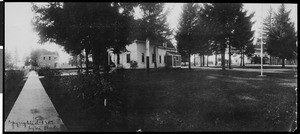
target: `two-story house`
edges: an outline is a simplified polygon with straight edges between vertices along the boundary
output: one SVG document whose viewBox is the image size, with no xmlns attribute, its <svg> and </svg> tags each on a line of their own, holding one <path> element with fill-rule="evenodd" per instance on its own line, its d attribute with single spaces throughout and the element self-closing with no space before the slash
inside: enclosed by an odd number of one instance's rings
<svg viewBox="0 0 300 134">
<path fill-rule="evenodd" d="M 58 63 L 58 57 L 59 57 L 57 52 L 52 53 L 54 54 L 42 54 L 40 57 L 39 62 L 41 67 L 45 67 L 56 68 Z"/>
</svg>

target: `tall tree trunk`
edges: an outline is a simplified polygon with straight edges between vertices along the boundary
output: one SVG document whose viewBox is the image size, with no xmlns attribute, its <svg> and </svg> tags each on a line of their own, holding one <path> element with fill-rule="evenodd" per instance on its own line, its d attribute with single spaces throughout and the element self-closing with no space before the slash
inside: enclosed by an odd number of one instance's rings
<svg viewBox="0 0 300 134">
<path fill-rule="evenodd" d="M 272 59 L 271 61 L 272 58 L 270 54 L 269 65 L 272 65 Z"/>
<path fill-rule="evenodd" d="M 202 66 L 205 66 L 205 57 L 206 56 L 202 55 L 203 60 L 201 61 L 203 61 Z"/>
<path fill-rule="evenodd" d="M 221 60 L 222 70 L 225 71 L 226 70 L 225 67 L 225 48 L 224 46 L 221 50 Z"/>
<path fill-rule="evenodd" d="M 189 52 L 188 56 L 189 54 L 189 59 L 188 57 L 189 61 L 188 59 L 189 65 L 189 70 L 191 70 L 191 58 L 190 60 L 191 54 Z"/>
<path fill-rule="evenodd" d="M 218 63 L 217 58 L 217 52 L 215 55 L 215 66 L 217 66 L 217 61 Z"/>
<path fill-rule="evenodd" d="M 93 52 L 92 56 L 93 64 L 92 63 L 93 67 L 93 73 L 95 73 L 99 72 L 99 65 L 100 65 L 98 57 L 99 58 L 100 58 L 98 52 L 95 51 L 97 50 L 92 50 Z"/>
<path fill-rule="evenodd" d="M 153 52 L 154 50 L 154 56 L 155 54 L 154 59 L 155 57 L 154 61 L 154 65 L 156 69 L 157 67 L 157 53 L 156 52 L 157 50 L 155 46 L 154 48 Z"/>
<path fill-rule="evenodd" d="M 198 54 L 199 58 L 199 66 L 202 66 L 202 59 L 200 54 Z"/>
<path fill-rule="evenodd" d="M 88 58 L 89 50 L 85 49 L 86 59 L 86 74 L 89 74 L 89 59 Z"/>
<path fill-rule="evenodd" d="M 77 74 L 81 73 L 80 72 L 80 59 L 79 55 L 76 55 L 76 67 L 78 70 L 77 69 Z"/>
<path fill-rule="evenodd" d="M 80 69 L 79 72 L 81 72 L 82 71 L 82 67 L 83 61 L 82 62 L 83 58 L 83 56 L 84 55 L 80 54 L 79 55 L 80 63 L 79 61 L 80 65 Z"/>
<path fill-rule="evenodd" d="M 231 67 L 231 44 L 229 42 L 229 49 L 228 54 L 229 58 L 228 65 L 229 63 L 228 67 L 229 69 L 233 69 Z"/>
<path fill-rule="evenodd" d="M 195 58 L 196 54 L 192 55 L 194 56 L 194 66 L 196 66 L 196 56 Z"/>
<path fill-rule="evenodd" d="M 285 66 L 285 58 L 282 58 L 282 68 L 286 67 Z"/>
<path fill-rule="evenodd" d="M 245 63 L 244 58 L 245 60 L 244 56 L 245 58 L 244 49 L 243 52 L 243 67 L 245 67 Z"/>
<path fill-rule="evenodd" d="M 207 66 L 208 68 L 208 63 L 209 63 L 208 59 L 209 55 L 207 55 Z"/>
<path fill-rule="evenodd" d="M 242 61 L 243 63 L 242 59 L 243 61 L 243 53 L 242 55 L 243 51 L 242 53 L 242 47 L 240 50 L 241 54 L 240 59 L 241 57 L 240 62 L 240 66 L 242 66 Z"/>
<path fill-rule="evenodd" d="M 202 57 L 203 56 L 199 54 L 199 62 L 200 60 L 199 65 L 200 66 L 202 67 L 203 63 L 202 65 L 202 59 L 203 61 Z"/>
</svg>

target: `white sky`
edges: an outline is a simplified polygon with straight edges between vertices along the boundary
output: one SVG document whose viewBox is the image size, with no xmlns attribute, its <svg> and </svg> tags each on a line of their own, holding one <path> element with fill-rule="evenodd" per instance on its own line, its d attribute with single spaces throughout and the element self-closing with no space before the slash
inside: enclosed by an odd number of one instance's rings
<svg viewBox="0 0 300 134">
<path fill-rule="evenodd" d="M 39 39 L 37 35 L 33 30 L 33 28 L 31 24 L 31 20 L 33 16 L 33 12 L 31 10 L 31 4 L 27 2 L 22 3 L 18 2 L 19 3 L 5 3 L 5 45 L 6 51 L 8 51 L 13 57 L 17 56 L 19 60 L 23 61 L 25 57 L 29 54 L 32 49 L 39 48 L 43 48 L 52 51 L 58 51 L 60 56 L 60 62 L 68 62 L 69 55 L 63 51 L 63 48 L 55 44 L 46 44 L 42 45 L 37 43 Z M 273 11 L 277 11 L 280 4 L 255 4 L 253 3 L 249 4 L 244 4 L 244 8 L 250 12 L 256 11 L 252 21 L 257 21 L 253 26 L 253 30 L 257 29 L 261 27 L 261 18 L 266 16 L 268 11 L 271 5 L 273 7 Z M 167 3 L 165 8 L 170 8 L 171 11 L 167 19 L 169 23 L 171 28 L 175 28 L 178 22 L 178 19 L 180 15 L 183 3 Z M 295 24 L 297 30 L 297 4 L 285 4 L 287 9 L 287 10 L 291 10 L 290 17 Z M 259 36 L 258 35 L 256 30 L 255 37 Z"/>
</svg>

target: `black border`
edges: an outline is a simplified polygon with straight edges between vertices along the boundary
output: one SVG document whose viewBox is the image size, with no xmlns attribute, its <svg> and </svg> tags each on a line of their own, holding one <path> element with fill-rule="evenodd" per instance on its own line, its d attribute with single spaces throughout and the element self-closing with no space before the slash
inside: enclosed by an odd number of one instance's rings
<svg viewBox="0 0 300 134">
<path fill-rule="evenodd" d="M 2 115 L 3 119 L 2 123 L 3 123 L 1 127 L 2 127 L 2 133 L 8 133 L 4 131 L 4 127 L 5 123 L 4 118 L 4 97 L 5 99 L 4 90 L 5 92 L 4 85 L 5 85 L 4 78 L 5 75 L 4 74 L 5 67 L 4 63 L 5 59 L 5 19 L 4 21 L 5 15 L 5 3 L 16 2 L 51 2 L 49 1 L 27 1 L 9 0 L 2 0 L 4 1 L 0 1 L 0 12 L 1 10 L 0 14 L 2 14 L 1 19 L 2 23 L 0 31 L 1 32 L 0 37 L 0 46 L 3 46 L 3 54 L 2 52 L 3 60 L 2 68 L 3 73 L 2 80 L 3 78 L 2 91 L 3 98 L 2 96 L 2 102 L 0 102 L 1 103 L 3 104 L 2 111 Z M 233 2 L 252 3 L 256 3 L 260 4 L 267 3 L 265 4 L 272 3 L 281 3 L 298 4 L 299 1 L 293 0 L 283 0 L 279 1 L 273 0 L 263 0 L 265 1 L 257 0 L 251 0 L 237 1 L 233 0 L 229 1 L 213 0 L 208 0 L 210 1 L 204 0 L 191 0 L 183 1 L 185 0 L 178 1 L 174 0 L 154 1 L 147 1 L 129 0 L 118 0 L 118 2 L 158 2 L 177 3 L 187 3 L 191 2 L 200 3 L 216 3 Z M 110 0 L 100 0 L 102 1 L 94 0 L 91 0 L 87 1 L 77 1 L 80 2 L 113 2 Z M 67 1 L 66 0 L 64 1 L 69 2 L 71 1 Z M 298 27 L 297 31 L 298 33 L 298 29 L 299 29 Z M 297 84 L 298 86 L 298 81 Z M 1 91 L 0 93 L 1 95 Z"/>
</svg>

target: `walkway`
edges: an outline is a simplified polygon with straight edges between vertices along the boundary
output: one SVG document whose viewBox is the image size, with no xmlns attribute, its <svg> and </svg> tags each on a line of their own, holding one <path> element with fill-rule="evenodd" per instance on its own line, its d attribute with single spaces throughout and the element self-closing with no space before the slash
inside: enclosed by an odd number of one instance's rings
<svg viewBox="0 0 300 134">
<path fill-rule="evenodd" d="M 65 127 L 63 122 L 60 118 L 50 99 L 40 81 L 35 71 L 31 71 L 25 84 L 16 101 L 5 122 L 4 130 L 7 131 L 67 131 L 66 127 Z"/>
</svg>

